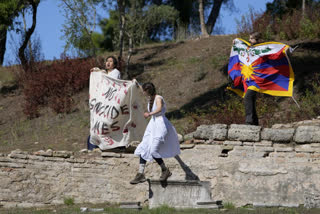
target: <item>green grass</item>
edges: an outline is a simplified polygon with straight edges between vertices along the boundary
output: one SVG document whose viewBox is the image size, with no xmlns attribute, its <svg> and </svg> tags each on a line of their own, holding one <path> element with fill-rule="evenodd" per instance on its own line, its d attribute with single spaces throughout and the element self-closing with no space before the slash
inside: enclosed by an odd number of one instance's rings
<svg viewBox="0 0 320 214">
<path fill-rule="evenodd" d="M 235 208 L 233 204 L 230 201 L 225 208 L 218 210 L 220 209 L 177 209 L 166 206 L 165 205 L 158 208 L 150 209 L 149 210 L 147 206 L 140 210 L 134 209 L 122 209 L 115 206 L 117 205 L 101 205 L 97 206 L 89 205 L 66 205 L 54 206 L 42 208 L 29 208 L 21 209 L 23 208 L 0 209 L 0 213 L 9 214 L 60 214 L 72 214 L 81 213 L 80 207 L 97 208 L 103 208 L 104 211 L 93 212 L 88 211 L 84 213 L 93 214 L 100 214 L 104 213 L 113 214 L 316 214 L 320 213 L 320 209 L 306 209 L 302 207 L 296 208 L 259 208 L 247 207 Z"/>
<path fill-rule="evenodd" d="M 64 204 L 68 206 L 74 205 L 74 199 L 72 198 L 64 198 Z"/>
<path fill-rule="evenodd" d="M 2 67 L 0 65 L 0 82 L 4 85 L 10 85 L 15 83 L 16 82 L 14 72 L 11 70 L 13 69 L 9 70 L 8 68 Z"/>
</svg>

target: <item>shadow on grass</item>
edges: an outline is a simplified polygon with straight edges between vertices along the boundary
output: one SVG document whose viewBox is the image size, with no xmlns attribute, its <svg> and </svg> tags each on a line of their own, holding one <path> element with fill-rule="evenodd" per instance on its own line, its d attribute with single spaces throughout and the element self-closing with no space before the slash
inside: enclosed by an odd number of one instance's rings
<svg viewBox="0 0 320 214">
<path fill-rule="evenodd" d="M 229 98 L 228 94 L 226 92 L 226 88 L 229 84 L 225 84 L 217 88 L 208 91 L 205 93 L 193 99 L 188 103 L 182 106 L 180 109 L 169 112 L 165 115 L 170 119 L 179 119 L 183 118 L 185 114 L 190 113 L 195 113 L 198 111 L 204 112 L 208 112 L 209 111 L 211 106 L 216 105 L 225 101 Z"/>
<path fill-rule="evenodd" d="M 134 64 L 130 64 L 129 66 L 129 70 L 133 72 L 131 76 L 137 76 L 143 73 L 147 70 L 152 70 L 152 68 L 161 66 L 162 65 L 166 63 L 167 59 L 163 59 L 162 57 L 158 57 L 165 51 L 167 51 L 171 49 L 176 48 L 185 42 L 181 41 L 180 42 L 174 43 L 170 43 L 165 45 L 149 47 L 141 48 L 137 50 L 134 54 L 145 51 L 150 51 L 151 49 L 151 53 L 148 54 L 142 58 L 139 59 L 140 63 L 138 62 Z M 155 58 L 160 58 L 160 60 L 148 62 L 146 62 Z"/>
</svg>

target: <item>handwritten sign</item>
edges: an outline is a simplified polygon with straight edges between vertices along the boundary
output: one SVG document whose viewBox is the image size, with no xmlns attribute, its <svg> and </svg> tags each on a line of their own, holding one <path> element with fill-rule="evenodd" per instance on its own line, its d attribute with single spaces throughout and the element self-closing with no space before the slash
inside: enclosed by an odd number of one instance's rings
<svg viewBox="0 0 320 214">
<path fill-rule="evenodd" d="M 147 124 L 143 116 L 144 109 L 142 99 L 142 94 L 140 89 L 131 81 L 127 81 L 114 79 L 101 72 L 91 72 L 90 79 L 89 96 L 90 118 L 90 134 L 91 136 L 90 143 L 98 146 L 102 150 L 123 146 L 127 146 L 131 141 L 141 141 Z"/>
</svg>

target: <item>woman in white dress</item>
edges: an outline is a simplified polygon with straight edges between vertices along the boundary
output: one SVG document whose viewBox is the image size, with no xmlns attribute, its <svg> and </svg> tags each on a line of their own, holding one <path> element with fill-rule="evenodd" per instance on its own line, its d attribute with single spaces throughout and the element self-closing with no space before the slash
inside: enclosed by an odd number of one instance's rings
<svg viewBox="0 0 320 214">
<path fill-rule="evenodd" d="M 140 183 L 146 181 L 144 173 L 146 162 L 154 160 L 158 163 L 161 168 L 162 174 L 161 172 L 160 181 L 165 181 L 168 177 L 172 175 L 169 169 L 165 164 L 162 158 L 168 158 L 173 157 L 180 154 L 180 146 L 177 134 L 175 129 L 165 115 L 166 109 L 166 104 L 162 96 L 156 94 L 155 86 L 151 83 L 146 83 L 142 85 L 142 89 L 144 94 L 149 97 L 148 108 L 148 112 L 143 113 L 145 118 L 151 117 L 144 134 L 142 141 L 135 150 L 134 154 L 140 157 L 140 161 L 139 170 L 135 178 L 129 183 L 134 184 Z"/>
</svg>

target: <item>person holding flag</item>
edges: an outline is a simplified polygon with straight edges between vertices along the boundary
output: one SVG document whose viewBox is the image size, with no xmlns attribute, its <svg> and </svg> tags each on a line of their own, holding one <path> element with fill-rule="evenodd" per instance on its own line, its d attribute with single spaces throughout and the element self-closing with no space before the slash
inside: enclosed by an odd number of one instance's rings
<svg viewBox="0 0 320 214">
<path fill-rule="evenodd" d="M 293 89 L 294 75 L 287 52 L 288 50 L 292 53 L 295 49 L 290 48 L 288 45 L 277 42 L 261 42 L 261 34 L 258 32 L 250 33 L 249 42 L 239 38 L 234 39 L 228 66 L 228 74 L 233 81 L 233 86 L 228 88 L 244 98 L 245 114 L 245 123 L 249 125 L 259 125 L 258 117 L 256 111 L 256 93 L 258 92 L 276 96 L 285 96 L 292 97 Z"/>
</svg>

